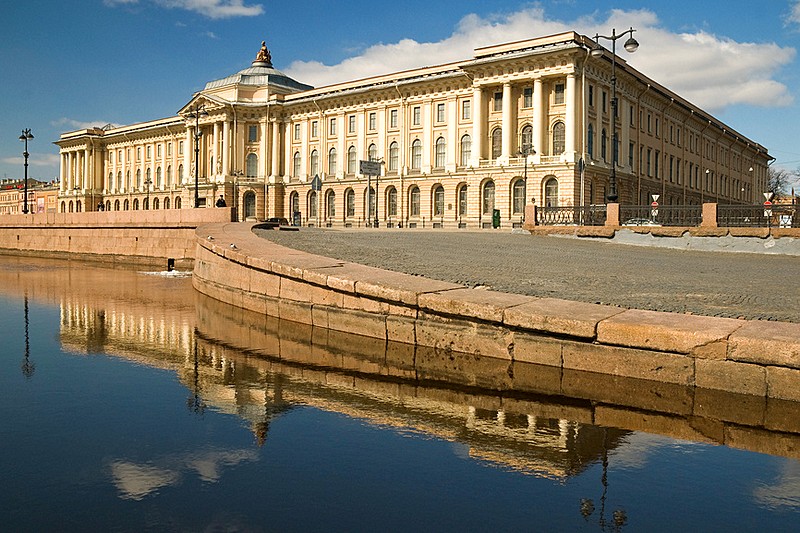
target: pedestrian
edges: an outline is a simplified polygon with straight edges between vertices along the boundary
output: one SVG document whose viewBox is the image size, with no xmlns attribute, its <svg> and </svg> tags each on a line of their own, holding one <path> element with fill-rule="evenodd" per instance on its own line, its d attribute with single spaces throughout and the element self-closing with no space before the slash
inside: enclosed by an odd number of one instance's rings
<svg viewBox="0 0 800 533">
<path fill-rule="evenodd" d="M 215 204 L 218 208 L 226 207 L 226 202 L 223 195 L 220 195 Z"/>
</svg>

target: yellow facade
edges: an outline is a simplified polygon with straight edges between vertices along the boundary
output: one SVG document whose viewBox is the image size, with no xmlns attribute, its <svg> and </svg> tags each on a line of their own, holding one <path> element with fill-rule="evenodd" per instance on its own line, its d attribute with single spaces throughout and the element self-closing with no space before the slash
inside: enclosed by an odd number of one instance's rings
<svg viewBox="0 0 800 533">
<path fill-rule="evenodd" d="M 270 54 L 263 46 L 252 66 L 226 78 L 209 82 L 174 117 L 116 128 L 111 127 L 64 133 L 58 142 L 62 158 L 59 211 L 96 209 L 99 203 L 109 210 L 211 207 L 220 194 L 242 219 L 289 218 L 303 225 L 364 226 L 377 220 L 380 226 L 490 227 L 496 209 L 504 225 L 520 225 L 526 204 L 555 207 L 605 203 L 612 160 L 610 52 L 595 58 L 588 52 L 597 46 L 589 37 L 569 33 L 477 49 L 472 59 L 317 88 L 298 83 L 272 67 Z M 662 204 L 759 203 L 767 182 L 768 151 L 627 65 L 617 57 L 618 136 L 617 181 L 620 203 L 647 205 L 657 193 Z M 376 191 L 375 177 L 360 174 L 360 160 L 380 160 L 377 198 L 368 201 L 368 190 Z M 319 192 L 311 185 L 318 176 Z"/>
</svg>

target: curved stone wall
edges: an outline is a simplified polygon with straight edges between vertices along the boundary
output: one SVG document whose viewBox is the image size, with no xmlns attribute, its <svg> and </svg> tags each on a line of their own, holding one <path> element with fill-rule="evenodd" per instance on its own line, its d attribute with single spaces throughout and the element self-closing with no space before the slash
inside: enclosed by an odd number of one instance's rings
<svg viewBox="0 0 800 533">
<path fill-rule="evenodd" d="M 349 332 L 382 340 L 430 347 L 443 364 L 463 369 L 500 361 L 512 362 L 521 361 L 570 370 L 599 373 L 800 402 L 800 324 L 749 321 L 645 311 L 488 291 L 349 263 L 286 248 L 253 235 L 251 224 L 211 224 L 197 229 L 193 284 L 198 291 L 222 301 L 263 314 L 332 330 Z"/>
</svg>

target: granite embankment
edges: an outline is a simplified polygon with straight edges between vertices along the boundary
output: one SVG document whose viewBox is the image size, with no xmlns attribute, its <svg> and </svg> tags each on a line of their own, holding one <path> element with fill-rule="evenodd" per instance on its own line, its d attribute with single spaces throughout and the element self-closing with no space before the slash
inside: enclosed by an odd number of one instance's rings
<svg viewBox="0 0 800 533">
<path fill-rule="evenodd" d="M 333 330 L 350 332 L 383 340 L 390 346 L 395 343 L 433 347 L 442 364 L 465 368 L 489 360 L 507 360 L 511 372 L 517 362 L 704 388 L 763 397 L 800 401 L 800 323 L 747 320 L 661 312 L 544 297 L 505 293 L 391 271 L 291 249 L 254 235 L 250 224 L 215 224 L 198 228 L 193 284 L 201 292 L 222 301 L 271 316 Z M 492 256 L 497 249 L 488 247 L 483 253 Z M 463 263 L 453 270 L 465 270 Z"/>
</svg>

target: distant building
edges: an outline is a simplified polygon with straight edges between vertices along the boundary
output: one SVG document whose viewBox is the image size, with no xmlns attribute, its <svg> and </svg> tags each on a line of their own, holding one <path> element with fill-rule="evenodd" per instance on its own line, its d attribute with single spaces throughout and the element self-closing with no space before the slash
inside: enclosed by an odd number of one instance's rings
<svg viewBox="0 0 800 533">
<path fill-rule="evenodd" d="M 476 49 L 473 58 L 454 63 L 394 73 L 318 88 L 302 85 L 274 68 L 265 44 L 250 67 L 225 78 L 209 82 L 173 117 L 120 127 L 106 127 L 64 133 L 56 143 L 61 149 L 60 211 L 94 210 L 101 201 L 106 210 L 191 208 L 195 203 L 210 208 L 221 193 L 242 219 L 287 218 L 306 224 L 337 226 L 362 225 L 375 218 L 375 201 L 380 224 L 488 227 L 496 209 L 504 223 L 519 223 L 526 203 L 534 201 L 541 206 L 568 206 L 606 203 L 613 152 L 617 150 L 619 203 L 650 204 L 652 194 L 660 194 L 660 204 L 759 203 L 767 181 L 768 150 L 617 59 L 617 146 L 611 128 L 611 55 L 595 58 L 588 51 L 597 46 L 591 39 L 570 31 L 557 35 Z M 361 173 L 360 160 L 380 160 L 381 177 L 377 180 Z"/>
<path fill-rule="evenodd" d="M 57 182 L 46 183 L 33 179 L 28 179 L 28 212 L 33 214 L 49 212 L 57 212 L 57 199 L 59 188 Z M 0 214 L 20 214 L 24 212 L 24 192 L 25 186 L 23 180 L 7 179 L 0 181 Z"/>
</svg>

